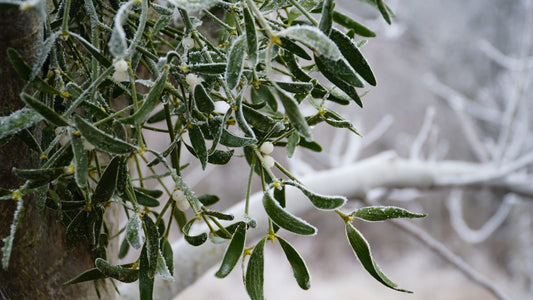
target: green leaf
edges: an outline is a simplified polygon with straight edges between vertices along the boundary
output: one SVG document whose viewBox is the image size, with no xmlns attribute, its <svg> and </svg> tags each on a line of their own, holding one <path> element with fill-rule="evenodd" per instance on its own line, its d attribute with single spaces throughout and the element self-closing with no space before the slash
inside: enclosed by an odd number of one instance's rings
<svg viewBox="0 0 533 300">
<path fill-rule="evenodd" d="M 221 220 L 225 220 L 230 221 L 234 220 L 234 216 L 230 214 L 227 214 L 216 211 L 205 210 L 203 213 L 205 215 L 211 216 Z"/>
<path fill-rule="evenodd" d="M 248 294 L 252 300 L 263 300 L 264 267 L 264 247 L 266 239 L 264 237 L 254 248 L 250 257 L 247 268 L 245 277 L 245 281 L 246 289 Z"/>
<path fill-rule="evenodd" d="M 215 108 L 215 105 L 213 101 L 204 88 L 202 84 L 197 84 L 194 89 L 194 98 L 196 106 L 198 110 L 204 113 L 209 114 L 213 112 Z"/>
<path fill-rule="evenodd" d="M 155 274 L 165 280 L 170 281 L 174 281 L 174 279 L 166 264 L 165 257 L 164 259 L 162 251 L 159 251 L 159 253 L 157 261 L 156 273 Z"/>
<path fill-rule="evenodd" d="M 359 218 L 364 220 L 371 221 L 382 221 L 390 219 L 399 218 L 421 218 L 426 216 L 426 214 L 417 214 L 401 208 L 392 206 L 373 206 L 369 207 L 366 207 L 355 210 L 350 216 Z"/>
<path fill-rule="evenodd" d="M 300 140 L 300 137 L 298 133 L 296 132 L 294 132 L 289 136 L 288 141 L 287 148 L 287 155 L 290 159 L 292 157 L 297 146 Z"/>
<path fill-rule="evenodd" d="M 157 261 L 159 254 L 159 233 L 157 228 L 152 220 L 146 213 L 143 217 L 144 229 L 145 229 L 146 243 L 147 255 L 149 263 L 149 273 L 150 277 L 154 277 L 157 266 Z"/>
<path fill-rule="evenodd" d="M 282 89 L 288 92 L 293 93 L 309 93 L 314 87 L 312 83 L 306 82 L 283 82 L 279 81 L 275 83 Z"/>
<path fill-rule="evenodd" d="M 153 27 L 153 29 L 150 35 L 152 37 L 158 34 L 163 28 L 169 24 L 172 19 L 172 16 L 166 15 L 161 15 L 157 22 L 156 23 Z"/>
<path fill-rule="evenodd" d="M 280 237 L 276 236 L 290 264 L 293 271 L 293 274 L 298 284 L 302 289 L 306 290 L 310 288 L 310 275 L 304 260 L 294 248 L 290 244 Z"/>
<path fill-rule="evenodd" d="M 164 70 L 160 76 L 156 81 L 154 85 L 146 97 L 142 105 L 133 115 L 120 119 L 120 122 L 128 124 L 141 124 L 145 123 L 149 116 L 156 106 L 160 99 L 166 82 L 168 70 L 165 67 Z"/>
<path fill-rule="evenodd" d="M 366 81 L 373 86 L 377 85 L 376 84 L 376 80 L 372 71 L 370 67 L 360 51 L 350 38 L 340 31 L 334 28 L 331 33 L 330 37 L 337 45 L 339 49 L 348 62 L 359 75 Z"/>
<path fill-rule="evenodd" d="M 134 213 L 130 218 L 127 225 L 126 230 L 126 239 L 131 246 L 136 249 L 140 249 L 143 243 L 143 240 L 141 235 L 142 225 L 141 219 L 137 213 Z"/>
<path fill-rule="evenodd" d="M 358 77 L 358 76 L 351 66 L 343 59 L 336 60 L 332 60 L 322 56 L 318 58 L 320 63 L 326 67 L 330 73 L 334 73 L 334 75 L 342 80 L 351 86 L 356 87 L 363 87 L 364 85 L 362 81 Z M 319 70 L 325 75 L 326 74 L 321 71 L 325 68 L 319 66 Z M 315 57 L 316 62 L 317 57 Z"/>
<path fill-rule="evenodd" d="M 186 9 L 188 11 L 198 11 L 204 9 L 208 9 L 218 3 L 219 3 L 219 0 L 169 0 L 169 2 L 178 7 Z"/>
<path fill-rule="evenodd" d="M 25 103 L 44 117 L 49 122 L 58 126 L 67 126 L 69 125 L 67 121 L 53 110 L 46 105 L 40 101 L 25 93 L 21 93 L 21 98 L 23 101 Z"/>
<path fill-rule="evenodd" d="M 278 95 L 285 109 L 285 113 L 286 113 L 288 117 L 290 122 L 298 132 L 308 140 L 312 140 L 312 136 L 308 125 L 304 117 L 301 113 L 298 107 L 298 104 L 294 98 L 288 95 L 282 90 L 277 90 Z"/>
<path fill-rule="evenodd" d="M 339 12 L 335 11 L 333 14 L 333 20 L 338 24 L 348 29 L 353 30 L 357 35 L 365 37 L 374 37 L 376 36 L 375 32 L 374 32 L 363 25 L 359 23 L 345 15 Z"/>
<path fill-rule="evenodd" d="M 154 198 L 158 198 L 162 196 L 163 195 L 163 191 L 159 190 L 152 190 L 144 188 L 138 187 L 134 187 L 134 190 L 142 193 L 149 196 Z"/>
<path fill-rule="evenodd" d="M 307 60 L 311 60 L 311 56 L 301 47 L 297 44 L 288 38 L 284 37 L 280 37 L 281 45 L 279 45 L 283 48 L 288 52 Z"/>
<path fill-rule="evenodd" d="M 192 71 L 205 75 L 218 75 L 223 73 L 226 71 L 227 63 L 198 63 L 196 64 L 188 65 L 188 68 Z"/>
<path fill-rule="evenodd" d="M 8 56 L 11 62 L 13 67 L 20 77 L 26 81 L 30 81 L 31 85 L 40 91 L 44 93 L 55 94 L 62 94 L 62 93 L 47 83 L 40 77 L 31 78 L 32 69 L 29 67 L 20 55 L 16 50 L 12 48 L 8 48 L 7 51 Z"/>
<path fill-rule="evenodd" d="M 252 126 L 254 130 L 259 131 L 265 133 L 271 132 L 273 134 L 277 133 L 281 131 L 280 129 L 279 122 L 271 118 L 248 106 L 243 105 L 242 109 L 244 117 L 247 123 Z"/>
<path fill-rule="evenodd" d="M 138 188 L 134 187 L 134 193 L 138 204 L 149 207 L 156 207 L 160 205 L 160 202 L 154 197 L 137 189 Z"/>
<path fill-rule="evenodd" d="M 301 184 L 293 181 L 284 181 L 284 184 L 286 184 L 294 186 L 301 190 L 304 195 L 311 201 L 314 206 L 320 209 L 328 210 L 332 210 L 338 208 L 342 206 L 347 202 L 347 198 L 342 196 L 327 196 L 316 193 L 311 191 Z"/>
<path fill-rule="evenodd" d="M 340 52 L 336 45 L 321 31 L 316 27 L 305 25 L 300 26 L 292 26 L 279 32 L 277 35 L 290 38 L 300 42 L 308 47 L 317 55 L 323 56 L 333 60 L 337 60 L 342 57 Z"/>
<path fill-rule="evenodd" d="M 81 210 L 74 218 L 70 223 L 67 228 L 65 237 L 67 249 L 71 250 L 78 246 L 83 240 L 88 240 L 90 233 L 90 218 L 88 212 L 85 210 Z"/>
<path fill-rule="evenodd" d="M 202 194 L 198 196 L 198 200 L 205 206 L 208 206 L 212 205 L 216 203 L 220 200 L 218 196 L 214 195 L 204 194 Z"/>
<path fill-rule="evenodd" d="M 277 101 L 271 90 L 271 88 L 266 85 L 262 84 L 257 88 L 252 87 L 251 90 L 251 95 L 252 103 L 257 104 L 264 102 L 266 102 L 274 112 L 278 110 Z"/>
<path fill-rule="evenodd" d="M 205 170 L 207 164 L 208 156 L 207 149 L 205 144 L 205 140 L 201 130 L 198 125 L 192 124 L 189 128 L 189 137 L 193 148 L 196 155 L 200 161 L 202 166 L 202 169 Z"/>
<path fill-rule="evenodd" d="M 117 154 L 126 154 L 135 151 L 136 147 L 125 142 L 119 139 L 115 138 L 100 130 L 78 115 L 74 115 L 76 126 L 78 129 L 87 140 L 89 142 L 97 148 L 105 152 Z"/>
<path fill-rule="evenodd" d="M 112 265 L 107 261 L 101 258 L 97 258 L 95 261 L 95 265 L 98 270 L 102 273 L 108 277 L 110 277 L 126 283 L 132 282 L 136 281 L 139 277 L 139 270 L 128 268 L 118 265 Z"/>
<path fill-rule="evenodd" d="M 147 247 L 146 245 L 142 248 L 139 260 L 139 296 L 141 300 L 151 300 L 153 296 L 154 276 L 150 276 L 150 265 L 148 256 L 147 251 Z"/>
<path fill-rule="evenodd" d="M 376 3 L 380 12 L 385 20 L 390 26 L 391 23 L 391 19 L 389 13 L 388 8 L 383 1 L 384 0 L 375 0 Z"/>
<path fill-rule="evenodd" d="M 192 219 L 184 225 L 182 230 L 183 230 L 185 240 L 190 244 L 194 246 L 199 246 L 203 244 L 207 240 L 208 236 L 205 232 L 195 236 L 190 236 L 189 233 L 190 228 L 196 219 Z"/>
<path fill-rule="evenodd" d="M 123 240 L 119 249 L 118 257 L 119 259 L 123 259 L 127 254 L 129 252 L 130 244 L 126 238 Z"/>
<path fill-rule="evenodd" d="M 246 224 L 243 222 L 241 222 L 234 233 L 231 241 L 226 250 L 223 260 L 219 269 L 215 275 L 220 278 L 224 278 L 230 273 L 237 263 L 243 252 L 245 243 L 246 233 Z"/>
<path fill-rule="evenodd" d="M 271 220 L 277 225 L 287 230 L 297 234 L 306 235 L 312 235 L 316 234 L 317 229 L 305 221 L 293 215 L 287 211 L 276 201 L 268 191 L 265 191 L 263 198 L 263 204 L 266 212 Z"/>
<path fill-rule="evenodd" d="M 384 285 L 395 290 L 403 292 L 412 293 L 411 291 L 405 290 L 398 287 L 398 285 L 393 282 L 388 278 L 383 273 L 374 260 L 372 256 L 370 248 L 367 242 L 360 232 L 349 223 L 346 223 L 346 233 L 350 244 L 359 260 L 368 273 L 374 277 L 378 281 Z"/>
<path fill-rule="evenodd" d="M 94 204 L 106 202 L 110 200 L 114 193 L 116 188 L 118 175 L 118 171 L 121 160 L 121 156 L 115 156 L 110 162 L 106 168 L 95 189 L 92 198 Z"/>
<path fill-rule="evenodd" d="M 43 119 L 41 115 L 35 111 L 27 108 L 23 108 L 12 113 L 8 116 L 4 116 L 0 117 L 0 139 L 7 137 L 32 126 Z"/>
<path fill-rule="evenodd" d="M 89 281 L 98 280 L 107 278 L 107 276 L 105 275 L 96 268 L 92 268 L 83 272 L 77 276 L 71 279 L 64 283 L 62 284 L 64 285 L 68 285 Z"/>
<path fill-rule="evenodd" d="M 74 37 L 80 41 L 80 42 L 84 47 L 100 64 L 106 68 L 110 67 L 112 64 L 110 60 L 105 57 L 100 51 L 84 38 L 81 36 L 73 32 L 69 32 L 69 35 Z"/>
<path fill-rule="evenodd" d="M 329 36 L 332 28 L 333 17 L 334 7 L 334 1 L 332 0 L 325 0 L 323 1 L 322 12 L 321 17 L 319 25 L 319 29 L 327 35 Z"/>
<path fill-rule="evenodd" d="M 242 35 L 234 41 L 232 46 L 228 55 L 227 69 L 225 75 L 227 85 L 230 90 L 235 88 L 239 82 L 243 69 L 246 47 L 246 41 Z"/>
<path fill-rule="evenodd" d="M 219 150 L 215 150 L 214 152 L 209 155 L 208 160 L 209 163 L 219 165 L 224 165 L 228 163 L 231 159 L 233 157 L 234 151 L 234 150 L 225 151 Z"/>
<path fill-rule="evenodd" d="M 21 169 L 13 168 L 13 173 L 17 176 L 29 180 L 43 182 L 43 184 L 50 182 L 56 179 L 61 175 L 64 174 L 64 168 L 60 167 L 58 168 L 54 168 L 32 169 Z"/>
<path fill-rule="evenodd" d="M 238 148 L 246 146 L 251 145 L 257 142 L 257 139 L 253 138 L 243 137 L 239 137 L 230 132 L 225 129 L 224 128 L 219 143 L 225 146 L 232 147 L 236 147 Z"/>
<path fill-rule="evenodd" d="M 173 252 L 172 247 L 169 242 L 166 238 L 163 243 L 162 250 L 163 257 L 165 261 L 165 264 L 169 271 L 172 276 L 174 273 L 173 256 Z"/>
<path fill-rule="evenodd" d="M 346 82 L 338 76 L 336 75 L 335 71 L 328 66 L 326 64 L 321 57 L 315 56 L 315 61 L 316 65 L 322 74 L 330 81 L 338 87 L 349 96 L 362 108 L 362 103 L 360 98 L 356 90 L 353 86 Z"/>
<path fill-rule="evenodd" d="M 251 13 L 248 7 L 244 5 L 243 11 L 245 24 L 246 34 L 247 48 L 249 61 L 250 61 L 252 66 L 255 66 L 257 61 L 257 51 L 258 47 L 257 42 L 257 38 L 254 18 L 253 18 Z"/>
<path fill-rule="evenodd" d="M 87 186 L 88 180 L 88 157 L 85 149 L 84 148 L 83 141 L 80 135 L 75 133 L 74 128 L 69 128 L 69 134 L 71 141 L 74 158 L 74 167 L 75 165 L 74 174 L 75 180 L 78 186 L 83 189 Z"/>
</svg>

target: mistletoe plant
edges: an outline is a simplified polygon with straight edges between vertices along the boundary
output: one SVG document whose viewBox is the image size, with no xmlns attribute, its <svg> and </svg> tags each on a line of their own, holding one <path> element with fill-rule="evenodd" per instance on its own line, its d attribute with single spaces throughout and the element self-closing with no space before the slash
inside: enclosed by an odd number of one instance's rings
<svg viewBox="0 0 533 300">
<path fill-rule="evenodd" d="M 292 186 L 300 190 L 316 208 L 331 211 L 341 217 L 350 244 L 365 269 L 378 281 L 395 290 L 404 291 L 383 274 L 373 259 L 367 242 L 351 222 L 356 218 L 372 221 L 401 217 L 423 217 L 396 207 L 364 207 L 348 213 L 339 210 L 346 202 L 346 197 L 320 195 L 310 190 L 269 155 L 275 147 L 283 147 L 291 157 L 297 146 L 320 152 L 321 146 L 313 139 L 310 127 L 322 123 L 357 133 L 352 124 L 327 106 L 329 100 L 344 105 L 362 105 L 359 89 L 377 82 L 360 49 L 364 42 L 354 40 L 354 36 L 373 37 L 373 32 L 350 18 L 334 10 L 334 0 L 170 0 L 165 6 L 146 0 L 117 1 L 91 0 L 52 1 L 50 11 L 45 10 L 42 0 L 23 5 L 20 9 L 41 9 L 46 16 L 45 39 L 35 65 L 29 66 L 14 49 L 8 51 L 13 67 L 27 83 L 20 96 L 26 107 L 0 119 L 0 137 L 4 143 L 16 134 L 41 158 L 32 169 L 14 169 L 14 174 L 26 180 L 18 189 L 1 189 L 0 200 L 18 202 L 9 236 L 4 238 L 2 265 L 7 270 L 15 233 L 22 216 L 24 196 L 35 193 L 38 210 L 55 209 L 59 221 L 66 226 L 66 244 L 71 249 L 86 241 L 94 249 L 95 267 L 70 280 L 67 284 L 109 278 L 125 282 L 139 281 L 141 299 L 151 299 L 155 276 L 173 280 L 173 252 L 168 240 L 170 228 L 179 229 L 191 245 L 199 246 L 209 240 L 213 242 L 228 241 L 227 249 L 216 277 L 226 277 L 241 259 L 249 257 L 245 270 L 245 287 L 252 299 L 263 299 L 263 252 L 266 241 L 279 242 L 293 270 L 297 282 L 302 289 L 310 288 L 310 277 L 303 258 L 281 235 L 280 228 L 301 235 L 314 235 L 318 229 L 285 209 L 285 186 Z M 246 159 L 250 167 L 245 210 L 242 219 L 208 208 L 220 199 L 216 195 L 198 194 L 187 185 L 187 178 L 182 176 L 184 150 L 193 155 L 204 170 L 207 164 L 224 165 L 235 159 Z M 118 257 L 124 257 L 131 247 L 141 251 L 136 260 L 124 265 L 111 265 L 106 255 L 108 240 L 119 235 L 107 228 L 104 213 L 111 203 L 121 206 L 128 218 Z M 269 217 L 269 230 L 257 244 L 247 246 L 246 232 L 255 228 L 254 216 L 247 213 L 253 176 L 258 176 L 262 184 L 264 208 Z M 145 138 L 150 131 L 165 132 L 171 140 L 164 151 L 155 151 Z M 380 12 L 389 24 L 392 11 L 380 0 L 365 0 Z M 210 231 L 192 235 L 191 225 L 204 221 Z M 146 188 L 146 181 L 158 180 L 162 190 Z M 316 110 L 310 115 L 303 115 L 300 105 L 311 105 Z M 317 81 L 312 75 L 320 72 L 331 84 Z M 172 22 L 173 14 L 178 11 L 181 26 Z M 172 177 L 175 186 L 164 185 L 164 177 Z M 155 165 L 163 165 L 165 172 L 156 172 Z M 212 24 L 207 30 L 202 24 L 206 19 Z M 276 176 L 272 168 L 279 170 L 283 178 Z M 166 128 L 155 127 L 153 123 L 162 123 Z M 152 172 L 143 175 L 143 166 Z M 343 30 L 332 27 L 337 23 Z"/>
</svg>

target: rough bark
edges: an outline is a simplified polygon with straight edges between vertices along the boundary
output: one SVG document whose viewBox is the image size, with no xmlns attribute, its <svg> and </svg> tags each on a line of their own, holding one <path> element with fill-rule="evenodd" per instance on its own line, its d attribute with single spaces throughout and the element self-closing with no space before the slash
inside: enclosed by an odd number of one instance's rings
<svg viewBox="0 0 533 300">
<path fill-rule="evenodd" d="M 92 252 L 88 245 L 84 244 L 71 251 L 67 250 L 65 244 L 65 228 L 50 211 L 40 214 L 37 210 L 33 195 L 24 198 L 24 216 L 17 232 L 8 271 L 0 269 L 0 298 L 5 299 L 94 299 L 98 297 L 93 282 L 69 286 L 61 286 L 65 281 L 94 266 Z M 0 115 L 6 115 L 22 107 L 19 95 L 24 83 L 12 68 L 6 54 L 8 48 L 15 48 L 29 64 L 33 62 L 43 39 L 43 21 L 36 10 L 20 10 L 16 7 L 12 8 L 0 7 Z M 5 145 L 0 148 L 0 186 L 7 188 L 16 188 L 23 182 L 12 173 L 12 167 L 27 168 L 39 160 L 31 156 L 30 151 L 20 139 L 14 137 Z M 0 238 L 6 237 L 9 233 L 15 207 L 15 201 L 0 201 Z M 99 291 L 103 299 L 112 299 L 115 292 L 109 282 L 99 282 Z"/>
</svg>

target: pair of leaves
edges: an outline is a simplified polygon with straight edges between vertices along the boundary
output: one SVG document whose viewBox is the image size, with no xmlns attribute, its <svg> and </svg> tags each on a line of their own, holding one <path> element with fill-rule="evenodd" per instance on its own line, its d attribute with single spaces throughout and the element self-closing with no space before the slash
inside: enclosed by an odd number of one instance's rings
<svg viewBox="0 0 533 300">
<path fill-rule="evenodd" d="M 248 264 L 245 277 L 245 285 L 248 294 L 252 300 L 259 300 L 264 299 L 263 285 L 264 283 L 264 249 L 266 238 L 263 238 L 254 248 L 251 254 Z M 276 236 L 290 264 L 293 271 L 293 274 L 298 284 L 302 289 L 306 290 L 310 288 L 310 275 L 304 260 L 292 246 L 286 241 L 280 237 Z"/>
<path fill-rule="evenodd" d="M 350 244 L 355 254 L 363 266 L 371 276 L 384 285 L 395 290 L 410 293 L 412 292 L 401 288 L 397 284 L 391 281 L 381 270 L 372 256 L 369 244 L 360 232 L 351 224 L 347 222 L 346 225 L 346 234 Z M 369 221 L 382 221 L 397 218 L 417 218 L 424 217 L 426 214 L 417 214 L 401 208 L 390 206 L 373 206 L 358 209 L 350 214 L 350 217 L 355 217 Z"/>
</svg>

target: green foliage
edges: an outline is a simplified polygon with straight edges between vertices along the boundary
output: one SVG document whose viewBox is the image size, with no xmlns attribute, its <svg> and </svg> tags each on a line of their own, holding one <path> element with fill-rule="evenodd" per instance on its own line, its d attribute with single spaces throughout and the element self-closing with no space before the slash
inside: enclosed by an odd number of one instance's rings
<svg viewBox="0 0 533 300">
<path fill-rule="evenodd" d="M 18 202 L 10 235 L 4 239 L 2 265 L 7 268 L 14 236 L 23 212 L 22 196 L 38 191 L 38 209 L 55 209 L 67 227 L 66 244 L 71 249 L 84 242 L 96 249 L 107 249 L 107 236 L 117 238 L 117 232 L 108 232 L 103 215 L 109 205 L 120 205 L 128 217 L 119 257 L 125 257 L 130 247 L 141 250 L 138 258 L 128 265 L 111 265 L 104 251 L 99 251 L 93 267 L 64 284 L 109 278 L 125 282 L 139 281 L 140 299 L 152 299 L 155 276 L 171 281 L 174 271 L 173 252 L 168 239 L 170 229 L 176 227 L 191 245 L 199 246 L 208 241 L 229 243 L 216 277 L 226 277 L 239 261 L 251 254 L 245 273 L 246 290 L 252 299 L 263 299 L 264 248 L 266 240 L 278 240 L 291 266 L 298 285 L 304 289 L 310 288 L 310 276 L 303 258 L 278 232 L 280 228 L 300 235 L 314 235 L 318 229 L 286 210 L 285 185 L 291 185 L 299 189 L 316 208 L 337 212 L 343 219 L 350 244 L 366 270 L 384 285 L 402 291 L 377 268 L 364 237 L 349 223 L 353 217 L 373 221 L 399 217 L 422 217 L 398 208 L 361 208 L 348 215 L 339 210 L 347 201 L 346 197 L 320 195 L 308 189 L 278 163 L 273 164 L 289 179 L 278 178 L 272 171 L 272 159 L 261 145 L 285 146 L 290 158 L 299 146 L 321 152 L 320 144 L 313 140 L 311 127 L 319 124 L 356 131 L 352 124 L 327 106 L 330 101 L 347 106 L 353 101 L 362 108 L 361 87 L 376 85 L 375 77 L 352 36 L 373 37 L 375 33 L 335 9 L 333 0 L 280 0 L 260 1 L 170 0 L 167 7 L 145 0 L 114 2 L 85 0 L 83 6 L 70 10 L 72 0 L 54 1 L 46 22 L 46 40 L 32 69 L 15 50 L 9 49 L 8 54 L 15 70 L 27 84 L 20 95 L 27 107 L 0 118 L 0 138 L 3 142 L 18 136 L 41 158 L 32 169 L 15 169 L 14 174 L 27 181 L 17 190 L 2 189 L 1 200 Z M 250 166 L 249 190 L 253 175 L 260 177 L 264 192 L 263 203 L 270 220 L 270 230 L 254 247 L 246 248 L 247 230 L 254 230 L 255 222 L 248 215 L 246 202 L 245 218 L 234 221 L 234 216 L 206 208 L 220 200 L 216 195 L 196 195 L 181 176 L 184 167 L 181 152 L 186 150 L 195 156 L 204 170 L 208 164 L 223 165 L 245 156 Z M 151 130 L 167 133 L 171 141 L 164 151 L 158 152 L 145 142 Z M 389 24 L 392 14 L 382 0 L 366 2 L 376 7 Z M 194 222 L 206 222 L 210 232 L 190 233 Z M 43 139 L 32 135 L 29 130 L 42 121 Z M 170 20 L 173 10 L 179 10 L 183 26 L 176 25 Z M 157 180 L 165 191 L 148 189 L 146 183 Z M 319 72 L 334 85 L 317 81 L 314 71 Z M 308 104 L 317 111 L 307 116 L 300 107 Z M 175 186 L 164 186 L 163 177 L 171 177 Z M 201 23 L 208 18 L 215 27 L 207 28 Z M 219 101 L 229 107 L 224 112 L 217 109 Z M 164 129 L 148 126 L 162 121 Z M 347 34 L 334 27 L 335 23 L 347 29 Z M 291 81 L 280 81 L 278 75 L 286 75 Z M 145 164 L 151 174 L 140 172 Z M 225 226 L 222 221 L 235 222 Z"/>
</svg>

